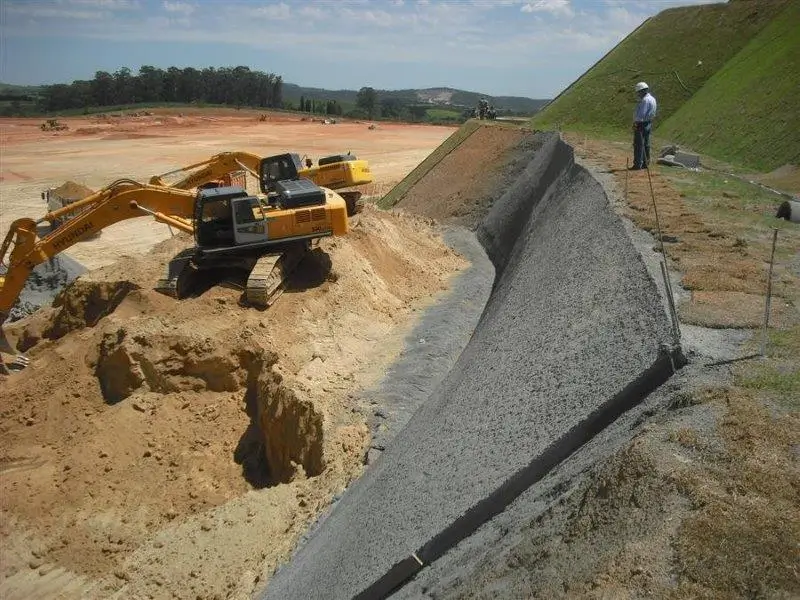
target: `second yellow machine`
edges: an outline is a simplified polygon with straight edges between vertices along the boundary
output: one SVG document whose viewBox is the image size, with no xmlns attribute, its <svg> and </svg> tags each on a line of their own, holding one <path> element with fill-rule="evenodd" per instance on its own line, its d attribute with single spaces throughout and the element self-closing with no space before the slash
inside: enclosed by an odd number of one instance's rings
<svg viewBox="0 0 800 600">
<path fill-rule="evenodd" d="M 187 189 L 223 186 L 243 181 L 246 171 L 258 179 L 262 157 L 248 152 L 236 151 L 219 153 L 206 160 L 158 175 L 152 177 L 149 182 L 152 185 L 166 186 L 178 189 Z M 285 155 L 293 164 L 298 177 L 308 179 L 320 186 L 336 191 L 346 202 L 349 217 L 356 214 L 363 208 L 361 201 L 362 192 L 343 189 L 370 184 L 373 180 L 368 162 L 348 152 L 347 154 L 327 156 L 319 159 L 317 167 L 307 157 L 304 161 L 296 152 Z M 167 179 L 180 173 L 188 173 L 184 177 L 172 183 L 167 183 Z"/>
</svg>

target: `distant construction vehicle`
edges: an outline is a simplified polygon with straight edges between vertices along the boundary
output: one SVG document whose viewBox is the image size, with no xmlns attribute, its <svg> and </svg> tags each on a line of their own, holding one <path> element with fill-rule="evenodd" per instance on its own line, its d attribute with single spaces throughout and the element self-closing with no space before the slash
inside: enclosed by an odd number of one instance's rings
<svg viewBox="0 0 800 600">
<path fill-rule="evenodd" d="M 181 298 L 192 292 L 200 272 L 219 269 L 244 271 L 247 277 L 246 298 L 250 303 L 263 307 L 269 306 L 280 293 L 285 279 L 309 249 L 312 241 L 321 237 L 346 234 L 348 230 L 347 206 L 339 194 L 298 176 L 293 155 L 284 154 L 260 160 L 257 171 L 263 196 L 250 196 L 243 187 L 229 186 L 191 191 L 156 185 L 145 185 L 129 179 L 119 180 L 88 197 L 46 214 L 39 219 L 21 218 L 13 222 L 0 247 L 0 263 L 6 270 L 0 276 L 0 323 L 4 322 L 20 294 L 33 268 L 80 241 L 117 222 L 146 215 L 194 236 L 195 245 L 173 259 L 164 278 L 158 282 L 156 289 L 171 296 Z M 37 226 L 45 221 L 51 223 L 69 214 L 75 216 L 42 238 L 38 237 Z"/>
<path fill-rule="evenodd" d="M 69 128 L 66 124 L 62 124 L 56 119 L 48 119 L 39 126 L 42 131 L 59 131 L 68 130 Z"/>
<path fill-rule="evenodd" d="M 483 120 L 487 118 L 488 113 L 489 109 L 489 103 L 485 98 L 481 98 L 478 105 L 478 115 L 479 119 Z"/>
<path fill-rule="evenodd" d="M 207 160 L 196 163 L 155 176 L 150 179 L 150 184 L 182 189 L 204 188 L 235 185 L 246 188 L 244 177 L 247 172 L 259 179 L 258 171 L 262 158 L 254 154 L 246 152 L 225 152 L 213 156 Z M 371 183 L 373 178 L 367 161 L 358 159 L 350 153 L 319 158 L 318 166 L 304 164 L 299 155 L 295 153 L 288 153 L 298 177 L 308 179 L 320 186 L 333 190 L 338 190 L 340 196 L 346 201 L 349 217 L 362 210 L 361 191 L 343 191 L 343 188 L 354 187 Z M 167 183 L 165 178 L 189 172 L 184 178 L 171 184 Z"/>
</svg>

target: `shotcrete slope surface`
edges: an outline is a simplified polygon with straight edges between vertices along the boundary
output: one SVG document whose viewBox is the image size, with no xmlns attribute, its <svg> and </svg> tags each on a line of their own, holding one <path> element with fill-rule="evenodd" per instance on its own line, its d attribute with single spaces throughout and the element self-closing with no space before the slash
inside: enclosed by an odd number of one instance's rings
<svg viewBox="0 0 800 600">
<path fill-rule="evenodd" d="M 287 566 L 278 572 L 263 597 L 267 599 L 297 597 L 352 598 L 507 481 L 650 367 L 657 359 L 660 345 L 669 339 L 668 325 L 656 288 L 618 218 L 611 212 L 601 186 L 582 168 L 574 164 L 571 149 L 555 136 L 542 136 L 540 150 L 519 178 L 497 201 L 478 231 L 498 272 L 494 290 L 471 341 L 443 383 L 391 443 L 382 457 L 349 489 L 326 520 Z"/>
</svg>

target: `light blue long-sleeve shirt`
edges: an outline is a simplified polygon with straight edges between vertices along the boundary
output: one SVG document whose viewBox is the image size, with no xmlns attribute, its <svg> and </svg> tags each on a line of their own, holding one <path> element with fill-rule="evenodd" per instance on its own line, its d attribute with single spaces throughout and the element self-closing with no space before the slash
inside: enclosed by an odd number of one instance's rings
<svg viewBox="0 0 800 600">
<path fill-rule="evenodd" d="M 643 96 L 638 103 L 634 112 L 634 122 L 639 122 L 652 121 L 656 115 L 657 105 L 656 100 L 649 92 Z"/>
</svg>

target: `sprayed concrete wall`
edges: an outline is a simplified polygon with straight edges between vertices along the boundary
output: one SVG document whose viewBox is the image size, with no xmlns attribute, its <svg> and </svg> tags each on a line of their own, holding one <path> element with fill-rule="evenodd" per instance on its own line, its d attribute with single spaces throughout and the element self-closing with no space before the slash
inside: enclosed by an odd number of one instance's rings
<svg viewBox="0 0 800 600">
<path fill-rule="evenodd" d="M 507 506 L 511 501 L 594 435 L 669 377 L 677 354 L 664 351 L 670 339 L 669 324 L 657 290 L 617 216 L 610 209 L 603 189 L 584 169 L 574 164 L 571 148 L 554 135 L 541 134 L 539 151 L 520 177 L 497 200 L 477 232 L 496 268 L 495 287 L 473 336 L 448 376 L 387 448 L 385 453 L 346 493 L 288 565 L 277 573 L 262 598 L 382 598 Z"/>
</svg>

